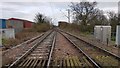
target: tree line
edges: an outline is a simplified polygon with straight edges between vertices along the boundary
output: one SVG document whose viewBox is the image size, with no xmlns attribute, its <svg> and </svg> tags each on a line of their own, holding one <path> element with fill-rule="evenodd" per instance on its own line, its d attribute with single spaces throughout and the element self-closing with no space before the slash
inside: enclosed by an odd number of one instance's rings
<svg viewBox="0 0 120 68">
<path fill-rule="evenodd" d="M 112 27 L 112 32 L 116 32 L 116 25 L 120 24 L 119 23 L 120 17 L 119 17 L 120 15 L 117 15 L 119 14 L 112 11 L 109 11 L 105 14 L 107 15 L 105 15 L 103 10 L 99 10 L 101 9 L 97 8 L 97 4 L 99 3 L 95 2 L 80 2 L 78 3 L 71 3 L 70 8 L 72 11 L 74 17 L 72 23 L 68 24 L 65 28 L 76 30 L 78 30 L 82 32 L 87 32 L 85 31 L 89 32 L 93 32 L 94 26 L 97 25 L 111 25 Z"/>
<path fill-rule="evenodd" d="M 34 27 L 34 31 L 40 32 L 44 32 L 48 30 L 52 27 L 51 20 L 49 19 L 52 19 L 40 13 L 38 13 L 36 14 L 34 19 L 35 23 L 33 29 Z"/>
</svg>

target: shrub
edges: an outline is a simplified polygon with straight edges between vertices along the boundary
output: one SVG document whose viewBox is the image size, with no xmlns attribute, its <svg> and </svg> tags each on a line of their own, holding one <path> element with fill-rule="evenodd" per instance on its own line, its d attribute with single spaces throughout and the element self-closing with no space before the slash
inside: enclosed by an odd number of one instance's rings
<svg viewBox="0 0 120 68">
<path fill-rule="evenodd" d="M 17 44 L 19 41 L 16 39 L 2 39 L 2 43 L 4 47 L 9 48 L 12 46 L 18 45 Z"/>
<path fill-rule="evenodd" d="M 40 32 L 44 32 L 50 29 L 50 25 L 47 23 L 38 23 L 34 25 L 34 31 Z"/>
</svg>

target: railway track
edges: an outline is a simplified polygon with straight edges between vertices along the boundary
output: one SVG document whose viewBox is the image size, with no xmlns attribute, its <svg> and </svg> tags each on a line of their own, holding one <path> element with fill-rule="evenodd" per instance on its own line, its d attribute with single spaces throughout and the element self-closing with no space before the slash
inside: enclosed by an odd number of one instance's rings
<svg viewBox="0 0 120 68">
<path fill-rule="evenodd" d="M 69 39 L 69 41 L 70 41 L 74 44 L 87 55 L 89 55 L 89 57 L 91 57 L 94 62 L 100 67 L 106 68 L 106 67 L 110 68 L 108 67 L 118 67 L 120 63 L 120 58 L 117 56 L 107 51 L 100 48 L 96 47 L 93 45 L 92 45 L 89 43 L 83 40 L 82 40 L 79 38 L 68 33 L 66 33 L 62 31 L 60 31 L 65 37 Z"/>
<path fill-rule="evenodd" d="M 55 42 L 54 41 L 56 40 L 52 40 L 55 38 L 55 32 L 53 31 L 51 32 L 50 32 L 47 34 L 43 36 L 42 35 L 41 41 L 40 39 L 38 43 L 37 43 L 32 47 L 25 53 L 19 58 L 9 66 L 7 67 L 10 68 L 25 68 L 23 67 L 28 68 L 32 67 L 35 68 L 36 67 L 37 68 L 38 67 L 43 68 L 41 67 L 46 67 L 47 63 L 49 65 L 47 62 L 50 58 L 50 56 L 49 56 L 51 53 L 52 46 L 53 46 Z"/>
<path fill-rule="evenodd" d="M 93 46 L 82 40 L 72 35 L 59 30 L 54 30 L 47 33 L 42 36 L 41 37 L 38 42 L 31 47 L 20 57 L 17 60 L 7 67 L 8 68 L 40 68 L 57 68 L 55 67 L 62 68 L 84 68 L 82 67 L 89 68 L 95 68 L 118 67 L 120 60 L 119 62 L 119 58 L 111 54 Z"/>
<path fill-rule="evenodd" d="M 57 31 L 57 36 L 56 40 L 57 38 L 54 50 L 52 57 L 51 63 L 50 64 L 50 68 L 57 68 L 55 67 L 64 68 L 85 68 L 83 67 L 88 68 L 94 68 L 92 67 L 100 68 L 98 65 L 92 62 L 91 63 L 90 56 L 88 60 L 88 56 L 84 55 L 84 54 L 80 49 L 79 51 L 79 47 L 78 49 L 75 44 L 68 40 L 65 36 L 58 32 Z"/>
<path fill-rule="evenodd" d="M 5 67 L 3 66 L 8 66 L 13 62 L 19 58 L 26 52 L 34 45 L 40 40 L 43 35 L 48 33 L 52 30 L 50 30 L 37 36 L 32 38 L 32 39 L 26 41 L 18 45 L 16 45 L 16 46 L 5 51 L 2 51 L 2 58 L 3 56 L 2 61 L 2 66 Z"/>
<path fill-rule="evenodd" d="M 13 63 L 9 66 L 7 67 L 10 68 L 24 68 L 22 67 L 29 68 L 39 68 L 37 67 L 44 68 L 52 68 L 57 67 L 66 68 L 73 67 L 71 68 L 77 67 L 75 68 L 84 67 L 95 67 L 99 68 L 99 66 L 96 66 L 98 65 L 92 62 L 91 63 L 90 56 L 88 60 L 88 56 L 86 57 L 83 52 L 82 52 L 72 43 L 62 35 L 63 34 L 57 33 L 58 36 L 60 34 L 63 39 L 64 37 L 65 41 L 69 42 L 68 46 L 69 44 L 72 48 L 74 50 L 72 51 L 77 50 L 73 53 L 77 52 L 75 55 L 74 53 L 72 57 L 70 54 L 71 53 L 65 53 L 69 55 L 61 59 L 57 58 L 54 58 L 53 55 L 55 49 L 54 49 L 56 45 L 56 31 L 53 31 L 53 32 L 46 34 L 48 35 L 42 36 L 42 39 L 32 47 L 24 54 Z M 70 49 L 68 48 L 70 47 L 66 48 L 66 49 Z M 60 43 L 62 43 L 61 41 Z"/>
</svg>

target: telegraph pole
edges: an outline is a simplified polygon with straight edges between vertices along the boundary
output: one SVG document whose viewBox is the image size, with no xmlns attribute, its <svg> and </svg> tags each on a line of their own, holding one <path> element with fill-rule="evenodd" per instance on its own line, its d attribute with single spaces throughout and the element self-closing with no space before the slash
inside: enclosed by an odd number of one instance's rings
<svg viewBox="0 0 120 68">
<path fill-rule="evenodd" d="M 67 16 L 68 22 L 69 24 L 70 22 L 70 9 L 67 9 L 68 15 L 64 14 L 65 13 L 60 10 L 64 15 L 66 18 Z"/>
<path fill-rule="evenodd" d="M 70 23 L 70 9 L 66 10 L 68 11 L 68 18 L 67 16 L 68 20 L 68 23 Z"/>
</svg>

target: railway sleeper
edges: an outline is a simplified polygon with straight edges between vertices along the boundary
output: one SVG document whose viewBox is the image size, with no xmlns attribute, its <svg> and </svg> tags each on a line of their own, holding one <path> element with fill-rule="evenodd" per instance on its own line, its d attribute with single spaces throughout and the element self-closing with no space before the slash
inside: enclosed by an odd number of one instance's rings
<svg viewBox="0 0 120 68">
<path fill-rule="evenodd" d="M 57 59 L 51 60 L 50 68 L 57 68 L 55 67 L 64 68 L 78 68 L 83 67 L 88 68 L 93 66 L 89 64 L 91 63 L 85 63 L 88 62 L 86 58 L 86 61 L 84 60 L 81 61 L 77 56 L 72 56 L 74 57 L 67 57 L 63 59 L 55 58 Z"/>
<path fill-rule="evenodd" d="M 18 68 L 45 68 L 46 66 L 47 60 L 41 59 L 25 59 L 24 61 L 17 66 L 15 67 Z"/>
</svg>

